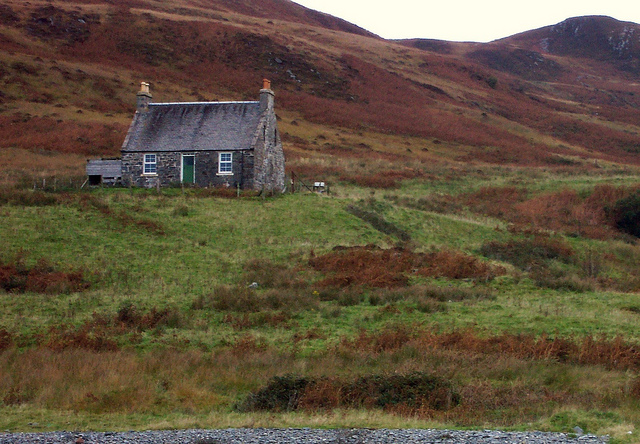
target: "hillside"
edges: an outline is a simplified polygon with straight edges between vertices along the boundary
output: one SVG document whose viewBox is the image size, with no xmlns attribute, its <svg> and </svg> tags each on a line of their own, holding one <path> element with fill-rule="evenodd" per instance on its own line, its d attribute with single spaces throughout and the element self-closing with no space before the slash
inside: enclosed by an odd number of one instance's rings
<svg viewBox="0 0 640 444">
<path fill-rule="evenodd" d="M 129 430 L 224 427 L 454 428 L 529 430 L 607 434 L 619 443 L 634 443 L 640 423 L 640 241 L 640 88 L 637 49 L 631 43 L 639 25 L 586 16 L 485 45 L 426 40 L 387 41 L 342 20 L 304 8 L 287 0 L 57 0 L 3 1 L 0 12 L 0 431 Z M 297 192 L 271 197 L 225 188 L 170 187 L 159 189 L 82 187 L 86 158 L 117 155 L 132 117 L 140 81 L 149 81 L 155 101 L 255 100 L 264 76 L 272 80 L 288 172 L 305 182 L 327 181 L 330 193 Z"/>
<path fill-rule="evenodd" d="M 26 8 L 18 1 L 4 2 L 0 16 L 0 54 L 2 91 L 0 121 L 1 146 L 18 150 L 4 169 L 6 177 L 20 175 L 25 163 L 37 165 L 28 174 L 67 174 L 56 160 L 43 172 L 37 152 L 48 152 L 79 174 L 83 157 L 117 155 L 132 112 L 132 102 L 139 80 L 150 81 L 157 100 L 254 99 L 261 77 L 270 77 L 278 94 L 278 105 L 290 168 L 340 181 L 363 172 L 323 167 L 313 159 L 389 159 L 420 164 L 438 161 L 486 164 L 540 165 L 586 169 L 610 163 L 636 165 L 640 119 L 635 46 L 625 44 L 624 35 L 632 35 L 637 26 L 599 17 L 584 17 L 489 44 L 468 44 L 422 41 L 388 42 L 348 23 L 283 0 L 264 2 L 208 2 L 168 1 L 161 4 L 139 0 L 113 4 L 105 2 L 31 2 Z M 319 140 L 316 128 L 327 128 L 331 134 Z M 587 29 L 583 35 L 570 28 Z"/>
</svg>

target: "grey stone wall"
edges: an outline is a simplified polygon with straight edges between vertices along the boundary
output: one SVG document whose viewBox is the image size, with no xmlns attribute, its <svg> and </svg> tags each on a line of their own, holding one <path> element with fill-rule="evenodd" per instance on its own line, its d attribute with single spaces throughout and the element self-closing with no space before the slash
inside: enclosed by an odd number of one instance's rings
<svg viewBox="0 0 640 444">
<path fill-rule="evenodd" d="M 283 192 L 285 189 L 285 162 L 283 148 L 279 133 L 277 129 L 277 121 L 275 113 L 272 109 L 268 109 L 265 113 L 262 119 L 255 147 L 254 174 L 253 189 L 271 192 Z"/>
<path fill-rule="evenodd" d="M 156 187 L 159 180 L 161 187 L 181 183 L 181 175 L 182 155 L 195 155 L 195 185 L 203 187 L 235 187 L 239 186 L 244 189 L 253 189 L 253 178 L 254 156 L 252 151 L 232 151 L 232 168 L 233 174 L 219 174 L 219 153 L 214 151 L 200 152 L 186 152 L 182 153 L 170 152 L 153 153 L 149 152 L 122 152 L 122 177 L 124 185 L 151 188 Z M 155 175 L 143 175 L 143 160 L 145 154 L 157 154 L 157 171 Z"/>
<path fill-rule="evenodd" d="M 150 153 L 130 152 L 122 152 L 122 176 L 123 184 L 133 186 L 151 188 L 156 186 L 159 180 L 161 186 L 164 186 L 180 182 L 181 157 L 180 153 L 170 152 Z M 157 166 L 157 173 L 154 175 L 147 175 L 143 174 L 143 164 L 144 154 L 156 154 Z"/>
<path fill-rule="evenodd" d="M 251 188 L 252 176 L 251 178 L 252 160 L 253 156 L 251 152 L 247 151 L 234 151 L 232 154 L 232 168 L 233 174 L 218 174 L 219 168 L 218 162 L 219 158 L 219 152 L 201 152 L 195 153 L 195 175 L 196 185 L 204 187 L 231 187 L 235 188 L 239 186 L 244 189 Z"/>
</svg>

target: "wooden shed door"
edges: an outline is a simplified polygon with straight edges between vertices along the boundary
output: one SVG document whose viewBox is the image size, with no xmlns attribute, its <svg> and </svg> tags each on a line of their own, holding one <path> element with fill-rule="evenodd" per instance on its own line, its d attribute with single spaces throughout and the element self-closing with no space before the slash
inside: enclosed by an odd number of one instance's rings
<svg viewBox="0 0 640 444">
<path fill-rule="evenodd" d="M 195 183 L 195 155 L 182 155 L 182 182 L 184 183 L 191 184 Z"/>
</svg>

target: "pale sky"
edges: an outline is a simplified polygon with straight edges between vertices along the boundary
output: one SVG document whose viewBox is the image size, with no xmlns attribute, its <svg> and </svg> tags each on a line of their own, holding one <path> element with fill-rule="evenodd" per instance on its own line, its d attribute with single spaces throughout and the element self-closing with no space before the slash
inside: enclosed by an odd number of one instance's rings
<svg viewBox="0 0 640 444">
<path fill-rule="evenodd" d="M 640 3 L 635 0 L 530 0 L 526 1 L 510 0 L 425 0 L 388 0 L 384 1 L 358 0 L 293 0 L 298 4 L 339 17 L 353 23 L 387 39 L 420 38 L 459 41 L 487 42 L 526 31 L 558 23 L 570 17 L 589 15 L 606 15 L 622 21 L 640 23 Z"/>
</svg>

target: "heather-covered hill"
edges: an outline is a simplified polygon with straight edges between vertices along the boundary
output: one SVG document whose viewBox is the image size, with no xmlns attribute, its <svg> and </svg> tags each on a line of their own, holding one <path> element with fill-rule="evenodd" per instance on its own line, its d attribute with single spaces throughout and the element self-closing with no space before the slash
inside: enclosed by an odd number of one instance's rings
<svg viewBox="0 0 640 444">
<path fill-rule="evenodd" d="M 640 25 L 630 22 L 622 22 L 606 16 L 572 17 L 558 24 L 523 33 L 501 40 L 501 42 L 516 46 L 521 48 L 548 54 L 563 56 L 585 58 L 603 62 L 608 62 L 618 69 L 626 72 L 636 78 L 640 73 Z"/>
<path fill-rule="evenodd" d="M 634 442 L 640 424 L 639 221 L 640 86 L 633 74 L 595 47 L 590 55 L 544 51 L 534 44 L 540 31 L 489 44 L 385 40 L 331 17 L 307 10 L 287 1 L 165 0 L 4 0 L 0 8 L 0 289 L 0 430 L 113 430 L 222 427 L 458 427 L 531 429 L 608 434 L 617 442 Z M 155 101 L 255 99 L 264 76 L 272 80 L 288 170 L 307 183 L 326 180 L 331 193 L 296 192 L 269 199 L 226 189 L 81 187 L 87 157 L 117 156 L 131 118 L 140 81 L 149 81 Z M 559 35 L 554 47 L 569 46 L 571 35 Z"/>
<path fill-rule="evenodd" d="M 640 85 L 634 83 L 632 68 L 639 58 L 633 47 L 611 38 L 611 33 L 623 30 L 633 37 L 634 27 L 603 18 L 582 18 L 487 45 L 426 41 L 387 41 L 339 19 L 310 10 L 286 0 L 259 2 L 172 0 L 160 3 L 143 0 L 131 0 L 114 3 L 97 0 L 24 3 L 10 0 L 0 7 L 0 145 L 16 153 L 5 166 L 6 177 L 19 175 L 34 153 L 48 152 L 80 173 L 84 157 L 117 155 L 133 110 L 133 97 L 140 81 L 149 81 L 157 101 L 254 99 L 263 77 L 271 78 L 277 93 L 278 108 L 290 169 L 340 180 L 376 175 L 373 167 L 362 170 L 334 164 L 340 159 L 364 159 L 366 166 L 372 161 L 413 162 L 412 168 L 437 161 L 565 167 L 588 169 L 609 163 L 636 164 L 640 143 Z M 594 47 L 586 37 L 581 40 L 574 29 L 588 29 L 588 37 L 604 43 Z M 421 174 L 419 170 L 401 174 L 406 179 Z M 38 174 L 61 174 L 54 167 Z M 612 43 L 619 51 L 610 52 Z"/>
</svg>

